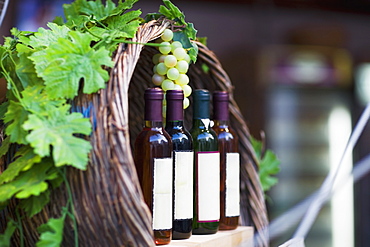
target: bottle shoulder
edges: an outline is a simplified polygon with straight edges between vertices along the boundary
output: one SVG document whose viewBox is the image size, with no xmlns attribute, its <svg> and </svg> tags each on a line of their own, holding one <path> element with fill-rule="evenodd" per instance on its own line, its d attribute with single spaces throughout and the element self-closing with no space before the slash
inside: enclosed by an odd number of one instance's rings
<svg viewBox="0 0 370 247">
<path fill-rule="evenodd" d="M 142 142 L 146 141 L 147 142 L 154 143 L 171 142 L 171 138 L 169 134 L 162 128 L 144 128 L 138 135 L 135 142 Z"/>
</svg>

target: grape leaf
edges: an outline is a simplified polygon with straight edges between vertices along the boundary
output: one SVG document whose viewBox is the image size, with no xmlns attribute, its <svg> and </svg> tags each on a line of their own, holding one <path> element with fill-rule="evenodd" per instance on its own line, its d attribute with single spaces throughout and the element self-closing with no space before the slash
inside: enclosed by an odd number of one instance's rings
<svg viewBox="0 0 370 247">
<path fill-rule="evenodd" d="M 42 193 L 38 196 L 32 196 L 23 200 L 20 201 L 19 204 L 22 209 L 24 209 L 27 214 L 28 217 L 32 217 L 36 214 L 39 213 L 50 200 L 50 190 L 46 190 L 46 191 Z"/>
<path fill-rule="evenodd" d="M 31 131 L 27 138 L 30 144 L 34 148 L 34 152 L 42 157 L 50 155 L 50 146 L 53 146 L 53 158 L 56 166 L 71 165 L 80 169 L 85 169 L 88 161 L 88 154 L 91 148 L 91 146 L 89 142 L 78 137 L 72 136 L 75 134 L 83 134 L 87 135 L 91 133 L 91 125 L 88 119 L 83 117 L 81 113 L 75 113 L 67 114 L 69 108 L 65 107 L 54 108 L 50 113 L 48 118 L 41 117 L 34 114 L 30 115 L 28 119 L 23 126 L 26 129 Z"/>
<path fill-rule="evenodd" d="M 263 144 L 262 142 L 255 139 L 255 138 L 251 137 L 251 143 L 258 159 L 259 170 L 258 171 L 261 184 L 263 191 L 267 191 L 274 185 L 278 182 L 278 179 L 275 177 L 272 176 L 276 174 L 280 171 L 280 162 L 277 157 L 271 150 L 265 150 L 267 151 L 263 154 L 262 155 Z"/>
<path fill-rule="evenodd" d="M 11 243 L 10 240 L 12 236 L 16 229 L 16 225 L 14 221 L 13 220 L 9 220 L 11 221 L 8 221 L 6 229 L 4 233 L 2 234 L 0 234 L 0 246 L 5 247 L 11 247 Z"/>
<path fill-rule="evenodd" d="M 8 110 L 6 113 L 4 117 L 4 121 L 7 125 L 8 124 L 5 130 L 5 132 L 9 137 L 10 135 L 10 142 L 15 143 L 22 144 L 26 144 L 28 143 L 26 139 L 27 131 L 22 128 L 22 123 L 28 118 L 28 114 L 29 114 L 22 105 L 18 102 L 12 100 L 10 101 L 9 102 Z"/>
<path fill-rule="evenodd" d="M 68 33 L 70 30 L 68 27 L 64 26 L 60 26 L 54 23 L 47 23 L 47 26 L 51 29 L 39 28 L 38 31 L 32 36 L 30 36 L 28 45 L 29 45 L 35 49 L 40 48 L 44 48 L 56 42 L 60 38 L 66 38 L 68 37 Z"/>
<path fill-rule="evenodd" d="M 30 169 L 26 171 L 21 172 L 12 182 L 6 183 L 0 185 L 0 203 L 8 200 L 14 196 L 21 199 L 34 195 L 38 196 L 48 188 L 47 180 L 52 180 L 56 178 L 57 174 L 56 168 L 49 162 L 43 162 L 34 166 Z"/>
<path fill-rule="evenodd" d="M 180 11 L 178 7 L 177 7 L 172 3 L 168 0 L 163 0 L 163 2 L 165 5 L 166 6 L 161 5 L 159 9 L 159 12 L 166 16 L 168 18 L 175 21 L 179 22 L 180 25 L 186 25 L 184 14 Z"/>
<path fill-rule="evenodd" d="M 17 177 L 20 172 L 23 171 L 30 169 L 34 164 L 41 162 L 41 157 L 33 153 L 33 149 L 29 146 L 22 146 L 17 152 L 14 156 L 15 157 L 19 157 L 16 160 L 8 165 L 7 169 L 5 169 L 3 173 L 0 174 L 0 184 L 2 184 L 10 181 Z"/>
<path fill-rule="evenodd" d="M 36 52 L 29 57 L 34 61 L 37 73 L 44 79 L 46 85 L 45 89 L 51 98 L 57 98 L 61 97 L 72 98 L 77 95 L 80 84 L 80 80 L 84 78 L 83 92 L 88 94 L 96 92 L 100 89 L 105 87 L 105 83 L 109 78 L 108 72 L 101 67 L 104 65 L 112 68 L 114 64 L 109 54 L 109 51 L 102 47 L 98 50 L 91 49 L 90 44 L 93 39 L 91 35 L 74 31 L 69 31 L 70 39 L 59 38 L 57 42 L 45 49 L 45 52 Z M 44 64 L 45 58 L 51 62 Z"/>
<path fill-rule="evenodd" d="M 8 136 L 3 140 L 2 140 L 0 148 L 0 157 L 1 157 L 7 153 L 9 149 L 10 143 L 10 137 Z M 1 173 L 0 175 L 1 177 Z"/>
<path fill-rule="evenodd" d="M 33 49 L 30 48 L 22 44 L 18 44 L 17 47 L 18 55 L 18 59 L 16 59 L 15 70 L 17 77 L 24 88 L 28 87 L 29 86 L 41 85 L 43 84 L 43 80 L 39 77 L 37 76 L 36 71 L 34 65 L 30 59 L 27 57 L 34 52 Z"/>
<path fill-rule="evenodd" d="M 277 158 L 275 154 L 270 150 L 267 150 L 259 166 L 260 167 L 259 172 L 259 176 L 261 181 L 262 187 L 264 191 L 267 191 L 278 182 L 278 178 L 271 176 L 277 174 L 280 170 L 279 166 L 280 162 Z"/>
<path fill-rule="evenodd" d="M 40 239 L 36 244 L 37 247 L 58 247 L 61 245 L 63 238 L 63 233 L 65 217 L 64 214 L 62 217 L 58 218 L 52 218 L 48 220 L 48 222 L 38 227 L 38 231 L 41 235 L 40 234 Z"/>
<path fill-rule="evenodd" d="M 4 118 L 5 114 L 7 111 L 9 105 L 9 101 L 6 101 L 1 104 L 0 105 L 0 120 Z"/>
<path fill-rule="evenodd" d="M 131 11 L 119 16 L 113 16 L 106 19 L 105 22 L 108 26 L 108 30 L 119 30 L 120 34 L 117 38 L 121 37 L 124 38 L 132 38 L 134 37 L 141 22 L 136 19 L 140 17 L 142 11 L 138 10 L 136 11 Z"/>
</svg>

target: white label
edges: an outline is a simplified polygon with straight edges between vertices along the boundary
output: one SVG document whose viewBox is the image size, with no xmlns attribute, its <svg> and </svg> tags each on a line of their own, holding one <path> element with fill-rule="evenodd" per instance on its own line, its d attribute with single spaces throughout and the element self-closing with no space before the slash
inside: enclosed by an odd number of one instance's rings
<svg viewBox="0 0 370 247">
<path fill-rule="evenodd" d="M 174 157 L 175 170 L 175 174 L 174 201 L 174 211 L 175 209 L 174 218 L 177 219 L 189 219 L 193 218 L 193 164 L 194 152 L 175 152 Z"/>
<path fill-rule="evenodd" d="M 220 156 L 219 152 L 197 152 L 198 176 L 198 221 L 202 222 L 219 221 L 220 215 Z"/>
<path fill-rule="evenodd" d="M 173 178 L 172 158 L 154 158 L 154 173 L 153 196 L 153 230 L 172 229 L 172 184 Z"/>
<path fill-rule="evenodd" d="M 225 212 L 225 216 L 227 217 L 240 216 L 240 188 L 239 190 L 240 182 L 240 162 L 239 153 L 227 153 L 226 156 L 226 193 Z"/>
</svg>

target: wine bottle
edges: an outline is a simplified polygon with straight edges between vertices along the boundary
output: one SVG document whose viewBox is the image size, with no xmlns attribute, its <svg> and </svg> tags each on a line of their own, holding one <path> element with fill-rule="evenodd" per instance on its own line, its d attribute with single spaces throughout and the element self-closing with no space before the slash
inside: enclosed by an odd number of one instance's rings
<svg viewBox="0 0 370 247">
<path fill-rule="evenodd" d="M 145 201 L 152 213 L 152 226 L 154 233 L 154 240 L 156 245 L 169 244 L 172 237 L 172 185 L 173 181 L 172 156 L 172 145 L 171 138 L 168 133 L 164 130 L 162 120 L 162 103 L 164 95 L 162 90 L 158 88 L 146 89 L 144 96 L 145 101 L 144 126 L 142 130 L 136 138 L 134 146 L 134 158 L 137 171 L 143 194 Z"/>
<path fill-rule="evenodd" d="M 212 234 L 217 232 L 219 228 L 220 206 L 220 158 L 218 148 L 217 134 L 210 128 L 210 95 L 209 91 L 202 89 L 194 90 L 193 97 L 193 125 L 190 132 L 192 136 L 195 156 L 194 163 L 194 205 L 193 228 L 193 234 Z"/>
<path fill-rule="evenodd" d="M 167 108 L 166 115 L 166 125 L 165 129 L 171 137 L 173 148 L 173 172 L 174 176 L 173 191 L 174 191 L 173 212 L 172 239 L 186 239 L 190 237 L 192 233 L 193 203 L 193 159 L 194 157 L 192 140 L 191 136 L 184 126 L 184 116 L 183 103 L 184 95 L 182 90 L 168 90 L 166 93 Z"/>
<path fill-rule="evenodd" d="M 213 117 L 214 123 L 213 129 L 217 133 L 218 139 L 218 143 L 220 154 L 220 212 L 220 220 L 219 224 L 220 230 L 231 230 L 237 228 L 239 222 L 240 208 L 240 159 L 238 151 L 238 139 L 235 133 L 229 125 L 229 94 L 225 91 L 217 91 L 213 93 L 213 107 L 214 113 Z"/>
</svg>

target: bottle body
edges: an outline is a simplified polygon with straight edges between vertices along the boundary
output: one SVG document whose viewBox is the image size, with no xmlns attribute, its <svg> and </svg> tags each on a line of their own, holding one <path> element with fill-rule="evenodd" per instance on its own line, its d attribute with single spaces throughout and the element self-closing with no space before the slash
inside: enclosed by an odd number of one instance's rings
<svg viewBox="0 0 370 247">
<path fill-rule="evenodd" d="M 195 90 L 193 96 L 194 101 L 193 104 L 194 108 L 193 125 L 191 132 L 192 137 L 195 157 L 194 160 L 194 206 L 193 229 L 193 234 L 212 234 L 217 232 L 219 228 L 220 208 L 219 194 L 220 184 L 220 168 L 217 135 L 210 127 L 209 110 L 209 92 L 205 90 Z"/>
<path fill-rule="evenodd" d="M 240 159 L 238 151 L 238 137 L 229 125 L 229 100 L 227 92 L 221 91 L 222 92 L 217 91 L 213 93 L 214 126 L 212 127 L 217 134 L 218 140 L 218 145 L 220 153 L 220 230 L 231 230 L 237 228 L 239 222 L 240 210 Z"/>
<path fill-rule="evenodd" d="M 174 176 L 173 185 L 173 214 L 172 239 L 188 239 L 192 234 L 193 208 L 193 161 L 194 157 L 192 140 L 191 136 L 184 126 L 183 121 L 183 98 L 184 98 L 182 90 L 168 90 L 166 94 L 167 106 L 166 123 L 166 127 L 165 129 L 171 137 L 173 152 L 173 172 Z"/>
<path fill-rule="evenodd" d="M 145 123 L 143 129 L 136 138 L 134 146 L 134 160 L 145 202 L 148 206 L 152 214 L 152 226 L 154 234 L 154 240 L 156 245 L 161 245 L 170 243 L 172 236 L 172 183 L 173 179 L 172 168 L 172 143 L 170 137 L 163 127 L 162 120 L 162 106 L 163 92 L 161 92 L 162 100 L 159 96 L 160 93 L 156 91 L 152 92 L 147 90 L 146 95 Z M 156 98 L 156 100 L 150 99 L 152 97 Z M 149 94 L 157 94 L 154 96 Z"/>
<path fill-rule="evenodd" d="M 240 159 L 238 151 L 238 140 L 233 130 L 226 124 L 219 124 L 216 120 L 213 128 L 217 134 L 218 138 L 218 143 L 220 154 L 220 226 L 220 230 L 231 230 L 237 228 L 239 222 L 240 210 L 240 191 L 239 187 L 240 181 Z"/>
</svg>

